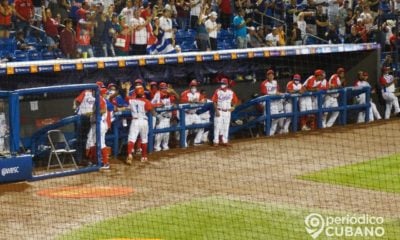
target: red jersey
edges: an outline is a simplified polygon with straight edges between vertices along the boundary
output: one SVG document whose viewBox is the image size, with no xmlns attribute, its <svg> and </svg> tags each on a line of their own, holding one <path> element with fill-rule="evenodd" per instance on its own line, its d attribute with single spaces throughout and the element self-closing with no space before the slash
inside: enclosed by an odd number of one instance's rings
<svg viewBox="0 0 400 240">
<path fill-rule="evenodd" d="M 15 6 L 15 11 L 25 19 L 22 20 L 28 21 L 33 15 L 34 7 L 32 1 L 33 0 L 15 0 L 14 4 Z"/>
</svg>

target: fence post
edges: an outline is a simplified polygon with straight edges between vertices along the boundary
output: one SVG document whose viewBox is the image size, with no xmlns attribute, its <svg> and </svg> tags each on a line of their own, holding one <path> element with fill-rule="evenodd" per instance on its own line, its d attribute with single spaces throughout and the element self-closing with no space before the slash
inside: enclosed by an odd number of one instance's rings
<svg viewBox="0 0 400 240">
<path fill-rule="evenodd" d="M 153 152 L 154 146 L 154 129 L 155 125 L 153 128 L 153 117 L 152 113 L 147 113 L 148 121 L 148 129 L 149 127 L 148 136 L 148 153 L 149 153 Z"/>
<path fill-rule="evenodd" d="M 297 125 L 298 127 L 299 114 L 299 110 L 298 105 L 299 99 L 298 97 L 294 97 L 290 96 L 292 103 L 292 130 L 293 132 L 297 132 L 298 128 Z"/>
<path fill-rule="evenodd" d="M 322 96 L 323 92 L 322 91 L 318 91 L 320 92 L 317 92 L 317 99 L 318 115 L 317 113 L 318 117 L 317 121 L 318 125 L 318 128 L 322 128 L 322 124 L 323 116 L 324 113 L 322 108 L 323 106 L 323 100 Z"/>
<path fill-rule="evenodd" d="M 14 92 L 12 92 L 9 96 L 9 113 L 10 138 L 9 136 L 10 151 L 11 155 L 15 155 L 17 154 L 19 149 L 20 133 L 20 109 L 19 94 Z"/>
<path fill-rule="evenodd" d="M 119 148 L 119 130 L 118 126 L 121 126 L 121 115 L 117 116 L 117 117 L 112 125 L 113 129 L 113 156 L 116 157 L 117 157 Z"/>
<path fill-rule="evenodd" d="M 95 132 L 96 130 L 96 150 L 97 162 L 98 166 L 101 166 L 102 161 L 101 146 L 101 126 L 100 126 L 102 119 L 101 120 L 100 107 L 100 90 L 101 89 L 97 88 L 95 90 L 95 100 L 96 98 L 95 104 L 95 106 L 96 126 Z"/>
<path fill-rule="evenodd" d="M 180 119 L 180 125 L 179 123 L 180 128 L 179 133 L 180 131 L 180 146 L 181 148 L 185 148 L 186 146 L 186 129 L 185 114 L 184 107 L 178 106 L 178 108 Z"/>
<path fill-rule="evenodd" d="M 266 97 L 265 104 L 265 127 L 264 131 L 266 136 L 270 136 L 271 120 L 271 112 L 270 105 L 271 101 L 270 97 Z"/>
<path fill-rule="evenodd" d="M 365 92 L 366 100 L 365 104 L 367 105 L 365 111 L 365 122 L 367 123 L 369 122 L 371 117 L 370 114 L 372 111 L 370 111 L 371 105 L 371 97 L 370 95 L 371 91 L 370 87 L 366 87 L 363 89 Z"/>
<path fill-rule="evenodd" d="M 340 101 L 339 106 L 343 108 L 340 111 L 340 119 L 341 125 L 346 125 L 347 123 L 347 110 L 348 112 L 347 102 L 348 92 L 346 88 L 344 88 L 340 90 Z"/>
</svg>

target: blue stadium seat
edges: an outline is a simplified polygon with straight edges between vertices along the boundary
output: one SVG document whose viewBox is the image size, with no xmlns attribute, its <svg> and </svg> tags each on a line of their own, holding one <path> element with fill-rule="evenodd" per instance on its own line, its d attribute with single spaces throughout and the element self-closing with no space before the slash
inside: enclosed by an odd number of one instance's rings
<svg viewBox="0 0 400 240">
<path fill-rule="evenodd" d="M 20 50 L 16 50 L 14 51 L 14 55 L 13 59 L 16 61 L 20 62 L 24 61 L 28 61 L 28 56 L 27 52 Z"/>
<path fill-rule="evenodd" d="M 193 38 L 195 38 L 197 33 L 197 31 L 193 29 L 188 29 L 188 35 Z"/>
<path fill-rule="evenodd" d="M 56 57 L 53 51 L 48 51 L 47 49 L 43 49 L 45 50 L 42 50 L 42 59 L 45 60 L 51 60 L 56 58 Z"/>
<path fill-rule="evenodd" d="M 42 60 L 41 53 L 39 51 L 35 50 L 29 50 L 28 53 L 28 57 L 30 61 L 35 61 Z"/>
<path fill-rule="evenodd" d="M 58 59 L 65 58 L 65 56 L 60 49 L 55 49 L 54 52 L 55 57 Z"/>
<path fill-rule="evenodd" d="M 194 41 L 184 41 L 186 42 L 182 42 L 181 46 L 180 44 L 181 50 L 183 52 L 185 52 L 196 51 L 197 49 L 196 45 Z"/>
</svg>

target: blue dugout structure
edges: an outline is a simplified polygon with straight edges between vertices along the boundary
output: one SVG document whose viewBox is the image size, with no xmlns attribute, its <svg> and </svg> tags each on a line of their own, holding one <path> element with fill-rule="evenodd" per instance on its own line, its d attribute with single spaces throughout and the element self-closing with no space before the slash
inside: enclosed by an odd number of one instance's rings
<svg viewBox="0 0 400 240">
<path fill-rule="evenodd" d="M 24 180 L 36 180 L 87 172 L 92 171 L 96 171 L 99 167 L 98 166 L 75 170 L 45 174 L 33 176 L 33 157 L 37 152 L 37 143 L 47 131 L 61 127 L 74 122 L 78 127 L 82 119 L 78 116 L 73 116 L 65 118 L 54 124 L 46 126 L 33 134 L 30 140 L 31 144 L 29 151 L 22 153 L 20 151 L 21 140 L 20 135 L 21 124 L 20 117 L 20 98 L 30 95 L 35 95 L 47 93 L 64 93 L 70 91 L 74 91 L 91 90 L 95 91 L 96 105 L 96 119 L 97 123 L 100 123 L 99 100 L 99 90 L 97 84 L 77 84 L 73 85 L 68 85 L 23 89 L 12 91 L 0 91 L 0 98 L 7 99 L 8 102 L 9 143 L 9 154 L 6 154 L 0 161 L 0 183 L 8 182 L 12 182 Z M 97 138 L 97 143 L 99 146 L 100 140 L 100 129 L 99 124 L 97 124 L 96 134 Z M 100 148 L 98 145 L 98 151 L 97 155 L 100 156 Z"/>
<path fill-rule="evenodd" d="M 353 110 L 366 111 L 366 117 L 365 122 L 369 122 L 370 94 L 370 88 L 357 88 L 349 87 L 338 89 L 325 91 L 309 92 L 302 94 L 286 94 L 271 96 L 262 96 L 244 103 L 236 108 L 232 113 L 231 121 L 248 119 L 253 116 L 252 120 L 246 121 L 241 125 L 231 126 L 230 131 L 231 135 L 243 130 L 251 128 L 259 124 L 265 125 L 265 135 L 269 136 L 269 131 L 272 119 L 292 117 L 291 130 L 294 132 L 298 131 L 298 121 L 299 117 L 310 114 L 317 115 L 318 123 L 318 127 L 322 128 L 322 117 L 324 113 L 339 111 L 339 124 L 344 125 L 348 123 L 348 112 Z M 36 180 L 82 173 L 99 170 L 101 161 L 100 146 L 97 147 L 98 165 L 93 167 L 87 167 L 79 169 L 33 176 L 33 156 L 38 154 L 37 145 L 43 142 L 43 136 L 50 130 L 74 123 L 78 126 L 81 122 L 81 117 L 76 115 L 67 117 L 53 124 L 44 127 L 35 132 L 31 137 L 30 154 L 23 153 L 19 154 L 20 142 L 20 115 L 19 100 L 21 96 L 48 93 L 53 93 L 71 91 L 79 91 L 89 89 L 94 90 L 96 99 L 99 100 L 99 92 L 96 84 L 82 84 L 80 85 L 71 85 L 18 90 L 9 92 L 3 91 L 0 92 L 0 98 L 8 98 L 9 106 L 10 140 L 10 154 L 2 159 L 0 159 L 0 183 L 27 180 Z M 156 108 L 157 113 L 176 111 L 179 113 L 179 120 L 177 124 L 163 129 L 149 128 L 149 140 L 148 144 L 149 152 L 153 151 L 154 143 L 154 136 L 158 133 L 179 131 L 180 135 L 180 147 L 184 148 L 186 144 L 185 131 L 200 128 L 213 129 L 213 122 L 214 111 L 212 102 L 204 104 L 182 104 L 167 108 Z M 106 141 L 111 144 L 113 151 L 113 155 L 116 156 L 120 148 L 121 141 L 126 141 L 128 133 L 121 131 L 123 118 L 130 118 L 130 111 L 124 111 L 115 113 L 115 120 L 112 128 L 106 136 Z M 210 110 L 210 123 L 187 125 L 185 124 L 186 112 L 188 109 L 196 109 L 199 114 Z M 274 100 L 291 101 L 293 108 L 292 112 L 276 114 L 270 115 L 270 103 Z M 299 97 L 310 96 L 315 97 L 318 101 L 318 108 L 314 110 L 300 112 L 298 106 Z M 334 94 L 339 93 L 338 102 L 340 106 L 326 109 L 323 105 L 323 98 L 328 94 Z M 366 104 L 351 104 L 351 99 L 360 94 L 365 94 Z M 253 108 L 260 103 L 265 103 L 264 113 L 257 112 Z M 100 142 L 100 124 L 97 124 L 96 135 L 98 146 Z M 154 118 L 149 115 L 149 126 L 154 126 Z M 97 123 L 99 123 L 101 119 L 99 111 L 97 110 L 96 115 Z M 99 109 L 99 101 L 96 101 L 96 108 Z"/>
</svg>

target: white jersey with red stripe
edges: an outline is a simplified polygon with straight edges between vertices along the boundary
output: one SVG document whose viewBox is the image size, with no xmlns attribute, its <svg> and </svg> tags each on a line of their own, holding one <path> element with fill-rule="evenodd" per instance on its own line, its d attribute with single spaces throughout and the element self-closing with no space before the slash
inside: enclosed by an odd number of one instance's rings
<svg viewBox="0 0 400 240">
<path fill-rule="evenodd" d="M 157 105 L 162 105 L 166 107 L 172 106 L 173 102 L 175 98 L 172 96 L 166 95 L 161 92 L 162 91 L 157 91 L 152 100 L 151 101 L 152 104 Z"/>
<path fill-rule="evenodd" d="M 368 81 L 362 81 L 358 80 L 358 82 L 357 80 L 354 86 L 357 87 L 361 87 L 359 88 L 366 87 L 371 87 L 371 86 Z M 360 102 L 361 104 L 365 103 L 366 94 L 364 93 L 363 93 L 356 96 Z"/>
<path fill-rule="evenodd" d="M 131 115 L 133 119 L 142 119 L 146 120 L 148 119 L 147 114 L 151 109 L 151 103 L 146 98 L 142 98 L 130 97 L 128 99 L 129 108 L 131 112 Z"/>
<path fill-rule="evenodd" d="M 89 114 L 93 113 L 94 105 L 95 101 L 95 97 L 93 96 L 93 92 L 90 90 L 86 90 L 80 93 L 80 94 L 75 100 L 79 105 L 78 109 L 77 114 L 81 115 L 85 114 Z"/>
<path fill-rule="evenodd" d="M 201 92 L 195 91 L 197 92 L 192 92 L 189 90 L 185 90 L 187 91 L 182 92 L 181 97 L 181 103 L 196 103 L 200 102 L 205 98 L 199 93 Z M 198 109 L 189 109 L 185 112 L 191 113 L 191 114 L 195 113 Z"/>
<path fill-rule="evenodd" d="M 232 106 L 232 102 L 235 106 L 237 104 L 238 100 L 238 99 L 235 93 L 230 89 L 224 89 L 218 88 L 214 93 L 213 98 L 212 96 L 212 101 L 217 104 L 217 109 L 220 110 L 226 111 L 230 109 Z"/>
<path fill-rule="evenodd" d="M 286 91 L 289 93 L 296 93 L 300 92 L 303 87 L 303 86 L 300 82 L 296 83 L 295 81 L 289 81 L 287 85 L 286 86 Z"/>
<path fill-rule="evenodd" d="M 342 86 L 342 82 L 338 74 L 334 74 L 330 77 L 329 82 L 329 88 L 341 88 Z M 339 93 L 334 93 L 336 94 L 331 94 L 332 97 L 336 97 L 336 99 L 339 95 Z"/>
<path fill-rule="evenodd" d="M 329 82 L 325 79 L 324 79 L 320 81 L 319 82 L 318 87 L 317 85 L 318 90 L 328 90 L 329 88 Z"/>
<path fill-rule="evenodd" d="M 279 87 L 276 80 L 270 80 L 272 81 L 266 80 L 265 80 L 261 83 L 260 90 L 261 94 L 266 95 L 275 95 L 279 93 Z"/>
<path fill-rule="evenodd" d="M 382 92 L 391 92 L 391 93 L 395 92 L 395 88 L 394 79 L 393 75 L 389 74 L 385 74 L 379 79 L 380 83 L 382 86 Z M 386 87 L 384 86 L 388 84 L 390 84 L 390 85 Z"/>
<path fill-rule="evenodd" d="M 311 90 L 316 88 L 320 88 L 319 87 L 321 81 L 318 81 L 316 77 L 313 75 L 311 75 L 311 76 L 307 78 L 303 84 L 303 85 L 307 90 Z"/>
</svg>

